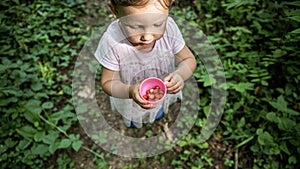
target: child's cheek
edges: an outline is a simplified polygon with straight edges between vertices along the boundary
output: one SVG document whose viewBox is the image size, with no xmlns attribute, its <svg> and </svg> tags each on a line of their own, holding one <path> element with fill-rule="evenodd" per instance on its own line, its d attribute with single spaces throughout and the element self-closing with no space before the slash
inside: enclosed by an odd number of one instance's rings
<svg viewBox="0 0 300 169">
<path fill-rule="evenodd" d="M 125 29 L 126 38 L 131 42 L 136 42 L 137 38 L 138 40 L 138 36 L 137 32 L 133 31 L 132 31 Z"/>
<path fill-rule="evenodd" d="M 129 39 L 128 40 L 133 43 L 138 43 L 139 41 L 138 40 L 138 36 L 131 36 L 127 38 Z"/>
</svg>

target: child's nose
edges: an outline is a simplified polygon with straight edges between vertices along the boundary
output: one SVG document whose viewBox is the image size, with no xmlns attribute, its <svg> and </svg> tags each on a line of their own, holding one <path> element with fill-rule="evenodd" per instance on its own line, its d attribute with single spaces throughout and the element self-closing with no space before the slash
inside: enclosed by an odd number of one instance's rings
<svg viewBox="0 0 300 169">
<path fill-rule="evenodd" d="M 141 40 L 146 41 L 151 41 L 153 39 L 153 35 L 150 33 L 145 33 L 141 36 Z"/>
</svg>

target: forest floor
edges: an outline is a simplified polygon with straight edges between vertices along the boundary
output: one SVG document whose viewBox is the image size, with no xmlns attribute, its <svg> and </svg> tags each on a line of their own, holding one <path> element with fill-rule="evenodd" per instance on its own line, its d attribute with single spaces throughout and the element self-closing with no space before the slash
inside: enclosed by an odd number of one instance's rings
<svg viewBox="0 0 300 169">
<path fill-rule="evenodd" d="M 146 137 L 146 132 L 151 130 L 154 135 L 160 133 L 154 133 L 157 131 L 165 131 L 176 119 L 178 112 L 180 109 L 180 101 L 170 106 L 169 112 L 164 118 L 149 125 L 145 125 L 139 129 L 134 129 L 126 127 L 120 114 L 111 111 L 108 95 L 102 92 L 98 92 L 96 95 L 98 105 L 101 107 L 101 112 L 108 124 L 117 131 L 131 137 L 139 138 Z M 139 165 L 135 168 L 150 169 L 171 169 L 175 167 L 171 165 L 173 160 L 179 160 L 180 162 L 179 154 L 184 152 L 186 148 L 188 151 L 193 148 L 189 146 L 182 147 L 175 145 L 172 149 L 156 156 L 144 158 L 142 160 L 135 158 L 127 158 L 109 153 L 99 146 L 96 146 L 99 153 L 110 154 L 105 159 L 110 169 L 121 169 L 126 166 L 134 166 L 134 164 Z M 205 168 L 218 169 L 234 168 L 225 165 L 224 163 L 227 159 L 231 159 L 240 165 L 245 167 L 248 166 L 251 159 L 247 154 L 248 150 L 241 150 L 238 152 L 233 150 L 233 145 L 224 145 L 221 134 L 215 132 L 207 142 L 209 146 L 207 149 L 203 149 L 201 153 L 205 153 L 211 161 L 212 167 L 205 163 Z M 92 153 L 83 149 L 81 149 L 77 152 L 70 150 L 67 153 L 74 163 L 76 169 L 85 169 L 92 168 L 90 169 L 98 168 L 98 164 L 93 159 L 96 157 Z M 95 142 L 89 137 L 79 122 L 72 127 L 71 133 L 78 133 L 81 135 L 81 139 L 84 143 L 83 146 L 88 147 L 95 147 Z M 181 168 L 186 169 L 190 168 L 185 163 L 191 162 L 192 159 L 181 162 L 183 163 Z M 200 156 L 200 154 L 196 154 L 191 151 L 191 157 Z M 161 158 L 165 160 L 160 161 Z"/>
<path fill-rule="evenodd" d="M 104 111 L 102 113 L 109 125 L 113 127 L 115 130 L 130 136 L 139 138 L 145 136 L 146 131 L 151 130 L 155 135 L 155 131 L 161 131 L 165 130 L 172 125 L 172 121 L 176 120 L 177 114 L 181 104 L 175 104 L 171 106 L 168 114 L 162 119 L 150 125 L 146 125 L 139 129 L 131 129 L 126 127 L 120 114 L 114 113 L 111 110 L 108 96 L 102 92 L 98 91 L 96 95 L 97 101 L 99 106 L 104 106 L 100 109 Z M 110 154 L 104 157 L 106 162 L 108 163 L 109 169 L 120 169 L 126 166 L 134 166 L 134 164 L 139 163 L 137 168 L 148 169 L 171 169 L 175 167 L 171 165 L 173 160 L 180 160 L 179 153 L 183 153 L 185 148 L 188 149 L 192 147 L 187 146 L 182 148 L 176 145 L 171 150 L 158 155 L 155 157 L 148 157 L 143 159 L 142 161 L 136 158 L 124 158 L 107 152 L 97 145 L 98 153 Z M 241 150 L 238 152 L 233 149 L 233 145 L 224 145 L 222 135 L 215 132 L 207 142 L 209 146 L 200 153 L 207 153 L 209 159 L 212 159 L 211 163 L 212 167 L 206 167 L 204 168 L 222 169 L 233 168 L 234 164 L 229 167 L 224 164 L 226 159 L 230 159 L 237 164 L 237 163 L 241 166 L 248 166 L 252 158 L 247 155 L 248 150 Z M 51 158 L 47 160 L 47 163 L 56 163 L 58 155 L 62 151 L 67 151 L 67 153 L 74 163 L 74 168 L 79 169 L 93 169 L 98 168 L 98 165 L 94 154 L 82 148 L 77 152 L 70 150 L 65 150 L 57 151 Z M 83 146 L 88 147 L 95 147 L 95 143 L 87 134 L 79 122 L 74 124 L 70 132 L 80 134 L 80 137 L 83 142 Z M 92 13 L 85 17 L 91 24 L 92 26 L 103 18 L 97 18 Z M 183 1 L 186 3 L 178 4 L 179 7 L 191 5 L 192 1 Z M 180 168 L 189 169 L 188 165 L 186 163 L 190 160 L 185 160 Z M 86 8 L 91 8 L 95 2 L 90 0 Z M 200 156 L 200 154 L 192 154 L 189 156 Z M 97 9 L 91 9 L 91 11 L 97 11 Z M 157 160 L 162 159 L 164 160 Z"/>
</svg>

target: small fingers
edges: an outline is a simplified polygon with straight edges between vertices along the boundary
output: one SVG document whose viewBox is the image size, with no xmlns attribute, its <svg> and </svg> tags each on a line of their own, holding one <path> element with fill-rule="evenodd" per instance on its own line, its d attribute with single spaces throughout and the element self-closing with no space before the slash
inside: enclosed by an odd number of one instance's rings
<svg viewBox="0 0 300 169">
<path fill-rule="evenodd" d="M 132 99 L 143 108 L 146 109 L 150 109 L 154 107 L 155 106 L 146 101 L 140 96 L 139 91 L 140 90 L 137 90 L 134 95 Z"/>
<path fill-rule="evenodd" d="M 172 76 L 171 80 L 168 82 L 166 86 L 167 86 L 168 92 L 168 93 L 173 94 L 177 93 L 178 92 L 182 89 L 183 89 L 184 83 L 183 79 L 182 78 L 179 74 L 175 73 L 171 73 L 170 75 Z"/>
<path fill-rule="evenodd" d="M 178 92 L 182 89 L 184 85 L 183 82 L 180 81 L 176 83 L 168 88 L 168 93 L 173 94 Z"/>
</svg>

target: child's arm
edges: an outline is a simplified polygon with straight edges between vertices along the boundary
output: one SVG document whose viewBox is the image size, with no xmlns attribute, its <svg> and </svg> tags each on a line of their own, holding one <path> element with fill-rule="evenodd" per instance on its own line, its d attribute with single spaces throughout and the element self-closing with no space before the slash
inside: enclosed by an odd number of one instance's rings
<svg viewBox="0 0 300 169">
<path fill-rule="evenodd" d="M 102 67 L 101 83 L 102 89 L 103 87 L 104 92 L 111 96 L 118 98 L 122 98 L 126 99 L 127 98 L 131 98 L 142 107 L 148 109 L 153 107 L 153 105 L 152 105 L 147 102 L 143 100 L 139 94 L 139 89 L 140 83 L 138 83 L 134 85 L 127 85 L 122 82 L 118 71 L 113 71 L 104 67 Z"/>
<path fill-rule="evenodd" d="M 174 94 L 180 91 L 184 86 L 184 81 L 188 79 L 193 73 L 196 68 L 197 65 L 196 60 L 193 54 L 187 46 L 186 46 L 177 54 L 176 55 L 176 63 L 178 64 L 178 68 L 163 79 L 168 82 L 166 86 L 167 86 L 168 93 L 173 94 Z"/>
</svg>

